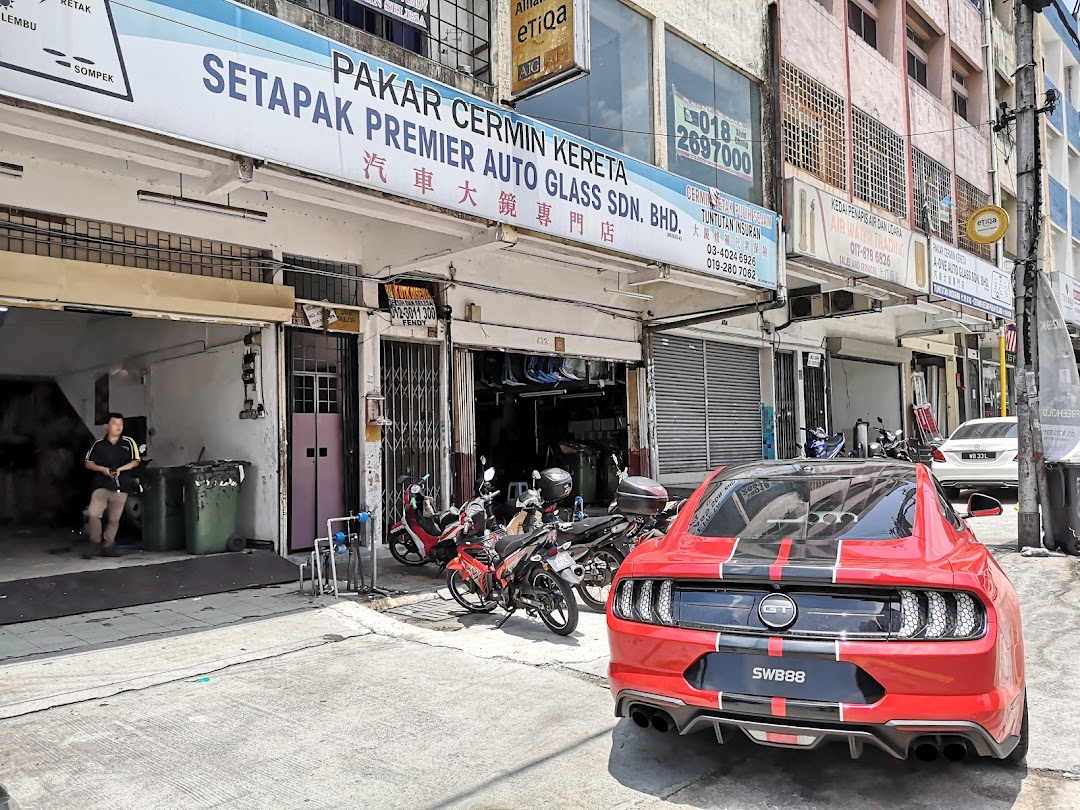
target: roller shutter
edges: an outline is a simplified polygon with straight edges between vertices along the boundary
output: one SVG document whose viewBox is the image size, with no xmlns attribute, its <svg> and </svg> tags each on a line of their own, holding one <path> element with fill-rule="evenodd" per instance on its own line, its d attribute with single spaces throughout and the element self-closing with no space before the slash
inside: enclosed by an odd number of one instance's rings
<svg viewBox="0 0 1080 810">
<path fill-rule="evenodd" d="M 652 343 L 659 473 L 663 476 L 710 471 L 719 466 L 762 457 L 761 402 L 759 352 L 757 348 L 672 336 L 657 335 Z"/>
</svg>

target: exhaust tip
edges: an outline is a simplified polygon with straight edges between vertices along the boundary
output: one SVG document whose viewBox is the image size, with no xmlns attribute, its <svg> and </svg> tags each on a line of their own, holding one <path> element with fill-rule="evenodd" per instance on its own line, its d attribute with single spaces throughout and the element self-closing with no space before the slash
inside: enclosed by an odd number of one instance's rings
<svg viewBox="0 0 1080 810">
<path fill-rule="evenodd" d="M 966 759 L 968 752 L 966 744 L 959 742 L 952 742 L 945 745 L 942 751 L 944 758 L 951 762 L 960 762 Z"/>
<path fill-rule="evenodd" d="M 914 755 L 919 761 L 926 762 L 932 762 L 937 760 L 939 755 L 939 748 L 933 743 L 924 742 L 919 744 L 914 747 Z"/>
<path fill-rule="evenodd" d="M 665 733 L 669 731 L 671 727 L 671 724 L 667 716 L 660 712 L 659 712 L 652 717 L 651 722 L 652 728 L 661 733 Z"/>
<path fill-rule="evenodd" d="M 635 724 L 642 728 L 648 728 L 650 724 L 648 715 L 640 709 L 635 709 L 630 712 L 630 717 Z"/>
</svg>

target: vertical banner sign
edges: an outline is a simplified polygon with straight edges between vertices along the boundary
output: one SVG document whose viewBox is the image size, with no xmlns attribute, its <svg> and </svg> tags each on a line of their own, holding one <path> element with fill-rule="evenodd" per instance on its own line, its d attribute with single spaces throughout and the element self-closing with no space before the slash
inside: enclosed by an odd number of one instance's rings
<svg viewBox="0 0 1080 810">
<path fill-rule="evenodd" d="M 435 325 L 437 318 L 437 311 L 430 292 L 423 288 L 401 285 L 387 284 L 385 287 L 389 301 L 392 323 L 397 325 L 414 326 L 424 326 Z"/>
<path fill-rule="evenodd" d="M 1080 379 L 1070 335 L 1059 305 L 1059 298 L 1045 274 L 1039 272 L 1037 295 L 1039 340 L 1038 351 L 1039 403 L 1044 455 L 1047 461 L 1080 461 Z"/>
<path fill-rule="evenodd" d="M 707 105 L 697 103 L 673 88 L 674 109 L 676 129 L 676 151 L 679 156 L 702 163 L 749 181 L 753 181 L 752 129 L 749 124 L 737 121 Z"/>
<path fill-rule="evenodd" d="M 590 71 L 590 24 L 588 0 L 511 0 L 511 55 L 513 72 L 512 95 L 516 100 L 532 95 Z"/>
</svg>

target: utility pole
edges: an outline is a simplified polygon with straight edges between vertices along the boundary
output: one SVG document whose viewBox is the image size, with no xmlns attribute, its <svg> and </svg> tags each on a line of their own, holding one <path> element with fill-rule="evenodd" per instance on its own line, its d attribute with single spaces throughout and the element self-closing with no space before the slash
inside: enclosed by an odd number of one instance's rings
<svg viewBox="0 0 1080 810">
<path fill-rule="evenodd" d="M 1015 32 L 1017 53 L 1016 92 L 1017 104 L 1015 112 L 1017 160 L 1018 255 L 1014 274 L 1015 314 L 1017 325 L 1016 409 L 1018 420 L 1018 549 L 1042 546 L 1039 503 L 1047 503 L 1041 428 L 1038 405 L 1038 323 L 1036 310 L 1038 273 L 1037 255 L 1041 217 L 1041 165 L 1038 132 L 1040 109 L 1037 104 L 1036 65 L 1034 51 L 1034 16 L 1048 5 L 1051 0 L 1020 0 L 1015 4 L 1016 21 Z"/>
</svg>

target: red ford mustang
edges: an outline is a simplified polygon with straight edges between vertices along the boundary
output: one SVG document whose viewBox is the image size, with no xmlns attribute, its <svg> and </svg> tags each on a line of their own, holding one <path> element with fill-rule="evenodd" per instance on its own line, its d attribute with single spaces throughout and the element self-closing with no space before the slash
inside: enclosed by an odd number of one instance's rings
<svg viewBox="0 0 1080 810">
<path fill-rule="evenodd" d="M 809 749 L 829 740 L 843 741 L 854 758 L 870 743 L 897 757 L 962 759 L 969 753 L 1019 762 L 1028 750 L 1028 726 L 1020 613 L 1015 590 L 995 560 L 957 513 L 925 466 L 884 460 L 759 462 L 718 471 L 694 493 L 666 536 L 640 544 L 619 568 L 608 607 L 610 682 L 618 715 L 661 732 L 713 729 L 720 741 L 740 731 L 762 745 Z M 1001 514 L 998 501 L 975 494 L 967 507 L 976 516 Z"/>
</svg>

